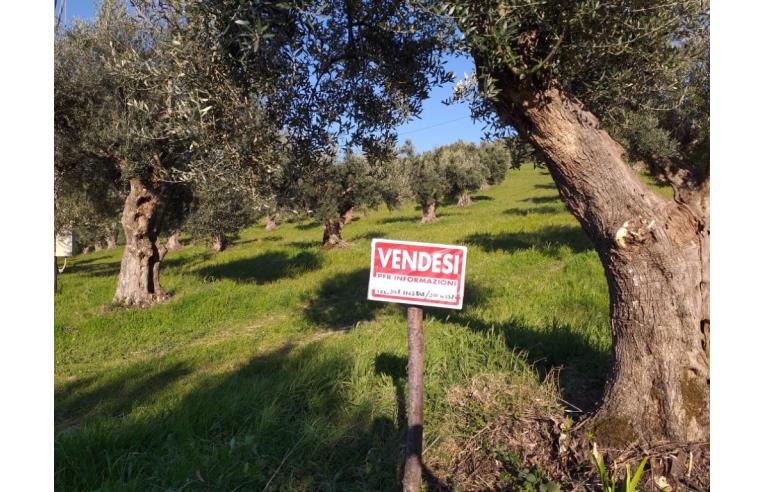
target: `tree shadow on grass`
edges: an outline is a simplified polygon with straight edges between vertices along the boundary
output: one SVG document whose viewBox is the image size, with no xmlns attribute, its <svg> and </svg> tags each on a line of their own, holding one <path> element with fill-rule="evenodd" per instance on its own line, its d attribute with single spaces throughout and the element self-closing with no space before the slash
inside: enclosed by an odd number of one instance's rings
<svg viewBox="0 0 764 492">
<path fill-rule="evenodd" d="M 362 240 L 369 240 L 377 238 L 384 238 L 387 234 L 381 231 L 376 230 L 372 230 L 360 235 L 356 236 L 350 238 L 351 241 Z"/>
<path fill-rule="evenodd" d="M 392 217 L 385 218 L 378 221 L 378 224 L 382 224 L 407 223 L 419 223 L 423 215 L 419 214 L 414 216 Z M 439 208 L 436 212 L 437 217 L 440 218 L 450 216 L 454 214 L 446 212 L 441 212 Z"/>
<path fill-rule="evenodd" d="M 206 266 L 195 271 L 201 278 L 229 279 L 243 283 L 252 283 L 263 284 L 287 278 L 294 278 L 320 268 L 322 264 L 322 257 L 315 252 L 303 251 L 294 255 L 290 255 L 282 251 L 274 251 L 264 253 L 252 258 L 237 259 L 226 263 L 216 265 Z"/>
<path fill-rule="evenodd" d="M 492 197 L 485 195 L 477 195 L 471 197 L 473 201 L 478 201 L 476 202 L 483 201 L 492 201 L 496 199 Z"/>
<path fill-rule="evenodd" d="M 534 214 L 557 214 L 562 212 L 562 210 L 558 208 L 549 206 L 542 206 L 540 207 L 518 208 L 509 208 L 503 211 L 503 214 L 514 216 L 526 216 Z"/>
<path fill-rule="evenodd" d="M 237 240 L 233 243 L 238 246 L 252 243 L 261 242 L 277 242 L 283 239 L 283 236 L 272 235 L 271 236 L 267 236 L 259 238 L 255 238 L 244 240 Z"/>
<path fill-rule="evenodd" d="M 161 264 L 162 272 L 172 268 L 181 268 L 191 270 L 193 266 L 204 263 L 213 259 L 218 254 L 207 249 L 200 252 L 197 252 L 191 255 L 178 255 L 177 252 L 169 252 Z"/>
<path fill-rule="evenodd" d="M 102 250 L 104 251 L 89 253 L 86 258 L 83 254 L 68 258 L 72 261 L 70 266 L 75 266 L 86 265 L 91 264 L 95 262 L 101 261 L 105 258 L 109 257 L 111 255 L 101 255 L 96 253 L 108 252 L 110 250 Z M 58 256 L 57 261 L 63 262 L 62 258 Z"/>
<path fill-rule="evenodd" d="M 413 223 L 421 220 L 421 215 L 416 215 L 414 216 L 390 217 L 381 219 L 377 222 L 380 224 L 392 224 L 396 223 L 409 222 Z"/>
<path fill-rule="evenodd" d="M 99 263 L 92 263 L 78 262 L 72 265 L 68 265 L 60 275 L 75 274 L 80 274 L 95 277 L 108 277 L 115 276 L 119 273 L 121 264 L 120 260 L 115 262 Z"/>
<path fill-rule="evenodd" d="M 390 417 L 379 412 L 372 399 L 350 394 L 349 386 L 345 384 L 354 374 L 354 358 L 313 343 L 304 346 L 286 345 L 267 353 L 255 356 L 236 369 L 220 374 L 194 374 L 194 387 L 162 412 L 134 412 L 128 416 L 103 420 L 95 415 L 82 427 L 56 436 L 55 451 L 56 483 L 62 490 L 126 489 L 131 490 L 276 490 L 395 490 L 399 488 L 398 470 L 404 436 Z M 139 408 L 152 398 L 142 393 L 133 400 L 134 408 Z M 119 398 L 119 388 L 110 388 L 110 396 Z"/>
<path fill-rule="evenodd" d="M 535 249 L 547 256 L 557 258 L 561 255 L 563 247 L 567 247 L 575 253 L 579 253 L 594 249 L 592 243 L 579 227 L 573 226 L 548 226 L 533 232 L 502 233 L 498 234 L 479 233 L 462 238 L 461 243 L 477 246 L 486 251 L 504 251 L 510 253 L 520 250 Z"/>
<path fill-rule="evenodd" d="M 302 223 L 295 225 L 295 229 L 303 231 L 321 227 L 321 224 L 320 224 L 316 222 L 309 222 L 307 223 Z"/>
<path fill-rule="evenodd" d="M 288 246 L 300 249 L 318 248 L 322 245 L 321 241 L 317 240 L 311 241 L 293 241 L 285 244 Z"/>
<path fill-rule="evenodd" d="M 305 318 L 312 323 L 332 329 L 347 329 L 362 321 L 369 321 L 374 319 L 378 311 L 384 307 L 384 303 L 367 301 L 367 293 L 369 273 L 369 268 L 365 268 L 346 273 L 340 273 L 325 279 L 318 289 L 316 297 L 310 300 L 304 312 Z"/>
<path fill-rule="evenodd" d="M 158 370 L 149 365 L 136 366 L 116 379 L 100 384 L 95 376 L 79 379 L 64 385 L 54 392 L 55 410 L 55 426 L 57 432 L 76 426 L 84 419 L 90 416 L 113 417 L 127 413 L 137 405 L 146 403 L 165 388 L 191 371 L 182 364 L 175 364 L 170 367 Z"/>
<path fill-rule="evenodd" d="M 536 203 L 536 204 L 555 203 L 561 203 L 561 198 L 557 195 L 548 195 L 550 196 L 530 197 L 522 200 L 525 202 Z"/>
<path fill-rule="evenodd" d="M 553 183 L 546 183 L 542 184 L 537 184 L 533 186 L 538 189 L 543 189 L 556 190 L 557 188 L 555 184 Z"/>
</svg>

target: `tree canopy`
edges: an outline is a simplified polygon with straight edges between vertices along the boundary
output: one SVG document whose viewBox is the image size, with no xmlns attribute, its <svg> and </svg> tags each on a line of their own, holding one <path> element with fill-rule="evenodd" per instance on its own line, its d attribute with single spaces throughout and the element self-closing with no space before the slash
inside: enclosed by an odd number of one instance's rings
<svg viewBox="0 0 764 492">
<path fill-rule="evenodd" d="M 455 41 L 464 51 L 474 55 L 477 67 L 475 75 L 459 86 L 459 99 L 470 101 L 475 115 L 501 126 L 508 123 L 521 132 L 532 131 L 522 120 L 500 122 L 494 105 L 507 103 L 498 100 L 504 83 L 501 73 L 506 73 L 535 87 L 556 86 L 580 100 L 627 150 L 632 161 L 645 160 L 654 175 L 677 187 L 699 187 L 708 176 L 709 66 L 709 2 L 688 0 L 663 4 L 632 0 L 571 2 L 564 0 L 542 3 L 529 0 L 515 2 L 452 0 L 440 7 L 445 17 L 457 23 L 463 36 Z"/>
</svg>

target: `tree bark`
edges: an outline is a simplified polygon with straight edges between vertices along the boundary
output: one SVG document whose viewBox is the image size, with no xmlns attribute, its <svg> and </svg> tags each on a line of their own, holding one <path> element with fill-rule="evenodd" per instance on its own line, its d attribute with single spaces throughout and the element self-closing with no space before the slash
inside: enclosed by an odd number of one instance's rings
<svg viewBox="0 0 764 492">
<path fill-rule="evenodd" d="M 324 226 L 323 241 L 322 248 L 329 249 L 336 247 L 345 247 L 349 244 L 343 240 L 341 235 L 344 223 L 341 217 L 339 220 L 335 219 L 326 219 Z"/>
<path fill-rule="evenodd" d="M 436 213 L 437 204 L 434 202 L 427 204 L 422 204 L 423 215 L 421 221 L 422 224 L 432 223 L 438 220 Z"/>
<path fill-rule="evenodd" d="M 169 298 L 168 294 L 163 290 L 159 281 L 159 267 L 168 249 L 158 243 L 158 225 L 161 212 L 161 201 L 159 191 L 133 177 L 130 182 L 130 191 L 126 199 L 121 220 L 126 241 L 116 291 L 113 299 L 114 303 L 129 306 L 147 306 Z"/>
<path fill-rule="evenodd" d="M 266 215 L 266 223 L 265 230 L 267 231 L 271 231 L 277 228 L 277 224 L 272 216 L 268 215 L 267 217 Z"/>
<path fill-rule="evenodd" d="M 181 249 L 182 245 L 179 240 L 179 231 L 175 231 L 169 236 L 166 244 L 166 248 L 170 251 L 176 251 Z"/>
<path fill-rule="evenodd" d="M 471 196 L 467 193 L 463 193 L 465 194 L 462 194 L 458 197 L 457 206 L 461 207 L 465 207 L 471 205 L 473 202 Z"/>
<path fill-rule="evenodd" d="M 93 246 L 95 251 L 100 251 L 104 249 L 104 246 L 102 240 L 99 239 L 95 241 Z"/>
<path fill-rule="evenodd" d="M 609 289 L 612 337 L 611 369 L 600 405 L 588 423 L 599 443 L 619 447 L 635 441 L 652 444 L 668 441 L 696 442 L 709 440 L 709 385 L 710 319 L 708 301 L 709 230 L 707 190 L 699 189 L 693 201 L 666 200 L 649 190 L 630 169 L 624 158 L 624 151 L 600 126 L 598 120 L 578 102 L 552 85 L 541 88 L 519 81 L 507 71 L 495 73 L 502 93 L 497 109 L 504 121 L 510 124 L 543 155 L 563 201 L 592 241 L 604 267 Z M 482 66 L 480 57 L 476 55 L 476 65 Z"/>
<path fill-rule="evenodd" d="M 215 252 L 221 252 L 225 250 L 229 245 L 229 241 L 225 234 L 219 234 L 213 235 L 212 248 Z"/>
<path fill-rule="evenodd" d="M 480 185 L 480 191 L 486 191 L 490 190 L 491 186 L 489 183 L 486 182 Z"/>
</svg>

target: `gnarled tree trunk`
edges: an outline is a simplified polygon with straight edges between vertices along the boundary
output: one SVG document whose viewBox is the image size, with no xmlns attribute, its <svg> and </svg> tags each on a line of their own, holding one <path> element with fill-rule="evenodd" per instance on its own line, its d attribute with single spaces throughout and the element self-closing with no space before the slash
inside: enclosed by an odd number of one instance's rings
<svg viewBox="0 0 764 492">
<path fill-rule="evenodd" d="M 166 248 L 170 251 L 176 251 L 181 249 L 182 245 L 179 240 L 179 231 L 176 231 L 168 237 L 166 244 Z"/>
<path fill-rule="evenodd" d="M 126 199 L 121 220 L 126 241 L 115 295 L 113 299 L 114 303 L 132 306 L 146 306 L 163 300 L 169 297 L 159 283 L 159 267 L 168 249 L 158 243 L 158 224 L 161 211 L 161 199 L 157 190 L 133 177 L 130 182 L 130 191 Z"/>
<path fill-rule="evenodd" d="M 343 240 L 341 235 L 344 224 L 343 220 L 340 218 L 339 220 L 335 219 L 327 219 L 324 224 L 323 241 L 322 248 L 327 249 L 338 247 L 345 247 L 349 244 Z"/>
<path fill-rule="evenodd" d="M 94 243 L 94 250 L 96 251 L 100 251 L 104 249 L 104 245 L 102 240 L 101 239 L 97 239 Z"/>
<path fill-rule="evenodd" d="M 217 252 L 221 252 L 225 250 L 229 245 L 229 241 L 225 234 L 217 234 L 213 236 L 212 245 L 212 249 Z"/>
<path fill-rule="evenodd" d="M 422 224 L 432 223 L 438 220 L 436 213 L 437 204 L 434 202 L 427 204 L 422 204 L 422 208 L 423 214 L 421 221 Z"/>
<path fill-rule="evenodd" d="M 624 159 L 624 151 L 599 125 L 598 120 L 579 103 L 553 86 L 537 88 L 530 82 L 520 82 L 509 73 L 497 73 L 503 99 L 497 106 L 500 116 L 515 128 L 545 157 L 549 171 L 567 208 L 578 220 L 593 243 L 605 269 L 610 296 L 611 327 L 613 336 L 611 369 L 601 404 L 588 423 L 600 444 L 621 446 L 634 441 L 652 444 L 668 441 L 707 441 L 709 437 L 709 336 L 710 320 L 708 300 L 709 232 L 707 184 L 692 193 L 693 199 L 666 200 L 648 189 L 630 169 Z"/>
<path fill-rule="evenodd" d="M 457 206 L 461 207 L 465 207 L 471 205 L 473 202 L 471 196 L 467 193 L 465 193 L 458 196 Z"/>
</svg>

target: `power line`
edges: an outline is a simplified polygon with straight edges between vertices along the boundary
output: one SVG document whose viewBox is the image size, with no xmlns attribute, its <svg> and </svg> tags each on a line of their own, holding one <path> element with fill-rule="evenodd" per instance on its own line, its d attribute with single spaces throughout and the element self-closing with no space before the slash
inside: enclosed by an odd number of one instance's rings
<svg viewBox="0 0 764 492">
<path fill-rule="evenodd" d="M 455 122 L 461 120 L 472 117 L 468 115 L 469 116 L 465 116 L 450 120 L 449 120 L 418 129 L 398 133 L 398 135 L 405 135 L 422 131 L 441 126 Z"/>
</svg>

